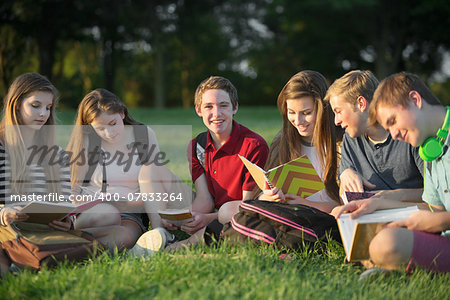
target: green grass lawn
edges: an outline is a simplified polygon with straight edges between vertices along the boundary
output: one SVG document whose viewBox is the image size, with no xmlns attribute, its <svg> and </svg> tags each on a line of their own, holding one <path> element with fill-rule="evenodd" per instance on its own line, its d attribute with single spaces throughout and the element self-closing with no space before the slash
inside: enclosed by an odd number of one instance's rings
<svg viewBox="0 0 450 300">
<path fill-rule="evenodd" d="M 320 254 L 314 251 L 290 252 L 290 259 L 280 259 L 280 252 L 272 247 L 243 245 L 232 247 L 224 243 L 217 248 L 207 248 L 203 246 L 175 253 L 159 253 L 150 258 L 128 258 L 121 254 L 102 256 L 85 262 L 72 265 L 63 264 L 55 269 L 50 270 L 46 269 L 37 274 L 26 271 L 15 277 L 9 276 L 0 283 L 0 297 L 4 299 L 32 299 L 36 298 L 51 299 L 165 299 L 400 299 L 448 299 L 450 280 L 449 275 L 427 273 L 420 270 L 411 275 L 401 272 L 396 272 L 386 278 L 379 276 L 363 282 L 357 280 L 363 269 L 343 263 L 344 254 L 340 246 L 333 242 L 328 244 L 325 252 Z"/>
<path fill-rule="evenodd" d="M 213 249 L 203 246 L 174 253 L 158 253 L 150 259 L 129 258 L 121 254 L 108 255 L 105 253 L 99 257 L 77 264 L 64 264 L 52 270 L 45 269 L 39 273 L 23 272 L 16 276 L 10 276 L 0 281 L 0 299 L 32 299 L 36 298 L 57 299 L 168 299 L 424 299 L 448 299 L 450 294 L 450 274 L 432 274 L 419 270 L 411 275 L 400 272 L 393 273 L 386 278 L 380 276 L 361 282 L 357 280 L 363 268 L 344 263 L 344 252 L 342 247 L 334 242 L 330 242 L 323 253 L 312 250 L 289 253 L 291 259 L 281 259 L 279 250 L 266 246 L 261 247 L 250 245 L 231 246 L 225 243 Z M 132 110 L 132 114 L 137 120 L 150 125 L 192 125 L 192 135 L 205 130 L 201 120 L 192 109 L 148 110 Z M 248 108 L 242 107 L 235 118 L 244 125 L 259 133 L 269 142 L 281 127 L 281 118 L 276 108 Z M 75 116 L 73 111 L 59 112 L 59 118 L 65 124 L 70 124 Z M 172 170 L 179 176 L 178 169 Z"/>
</svg>

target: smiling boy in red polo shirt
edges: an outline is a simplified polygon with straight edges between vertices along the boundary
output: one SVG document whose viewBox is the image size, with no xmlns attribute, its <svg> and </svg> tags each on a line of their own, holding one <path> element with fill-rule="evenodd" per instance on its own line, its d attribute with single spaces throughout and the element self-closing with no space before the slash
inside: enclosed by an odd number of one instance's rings
<svg viewBox="0 0 450 300">
<path fill-rule="evenodd" d="M 134 255 L 144 255 L 149 256 L 163 249 L 169 250 L 178 249 L 202 241 L 208 225 L 208 232 L 217 235 L 222 227 L 218 220 L 224 223 L 232 217 L 241 201 L 249 199 L 256 184 L 248 171 L 238 156 L 238 154 L 246 158 L 261 167 L 265 165 L 268 155 L 268 147 L 266 141 L 259 135 L 233 120 L 233 116 L 238 110 L 238 98 L 236 89 L 228 79 L 218 76 L 211 76 L 200 83 L 195 92 L 195 111 L 202 119 L 209 131 L 201 134 L 191 141 L 188 147 L 188 158 L 191 164 L 191 171 L 192 179 L 195 185 L 196 195 L 192 205 L 193 220 L 181 226 L 181 230 L 191 235 L 187 240 L 173 242 L 174 236 L 162 228 L 156 228 L 144 234 L 137 242 L 138 251 L 133 251 Z M 165 228 L 173 230 L 179 228 L 163 219 L 162 223 Z"/>
<path fill-rule="evenodd" d="M 255 186 L 255 182 L 237 155 L 240 154 L 259 166 L 263 167 L 267 159 L 268 153 L 268 147 L 266 141 L 259 135 L 233 120 L 233 116 L 238 110 L 238 98 L 236 89 L 228 79 L 218 76 L 211 76 L 202 82 L 197 88 L 195 95 L 195 108 L 198 115 L 202 118 L 205 125 L 208 129 L 204 157 L 204 167 L 197 157 L 196 150 L 196 139 L 192 140 L 188 148 L 188 156 L 191 160 L 192 166 L 192 177 L 196 190 L 196 196 L 193 202 L 192 211 L 195 219 L 180 228 L 191 235 L 203 228 L 218 218 L 220 208 L 222 214 L 228 214 L 227 205 L 238 205 L 241 200 L 250 199 L 250 194 Z"/>
</svg>

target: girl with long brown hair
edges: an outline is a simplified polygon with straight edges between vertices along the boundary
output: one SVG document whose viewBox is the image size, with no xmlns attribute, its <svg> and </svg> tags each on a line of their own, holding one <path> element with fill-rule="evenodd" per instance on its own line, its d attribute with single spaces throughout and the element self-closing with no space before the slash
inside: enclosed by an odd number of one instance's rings
<svg viewBox="0 0 450 300">
<path fill-rule="evenodd" d="M 337 182 L 338 158 L 337 143 L 341 136 L 333 122 L 334 116 L 330 106 L 324 100 L 328 86 L 327 82 L 323 75 L 315 71 L 304 70 L 294 75 L 285 85 L 278 96 L 277 105 L 283 118 L 283 127 L 274 139 L 270 147 L 269 157 L 265 169 L 273 168 L 306 154 L 324 183 L 325 189 L 304 199 L 297 195 L 289 194 L 284 195 L 278 188 L 271 190 L 265 190 L 258 198 L 262 200 L 285 201 L 290 199 L 289 203 L 296 203 L 308 205 L 329 213 L 335 206 L 339 205 L 339 190 Z"/>
<path fill-rule="evenodd" d="M 29 217 L 20 212 L 20 208 L 13 200 L 22 195 L 28 195 L 32 198 L 38 195 L 43 196 L 53 193 L 63 196 L 62 199 L 69 201 L 70 189 L 70 177 L 69 168 L 64 150 L 55 144 L 54 113 L 58 97 L 58 92 L 51 82 L 45 77 L 36 73 L 26 73 L 17 77 L 11 85 L 4 100 L 3 114 L 0 126 L 0 201 L 7 205 L 0 212 L 0 220 L 2 225 L 7 225 L 13 222 L 24 221 Z M 68 218 L 63 221 L 54 221 L 48 225 L 60 230 L 69 230 L 71 226 L 71 220 Z M 62 159 L 51 160 L 48 149 L 57 149 L 57 157 L 62 157 Z M 35 150 L 44 150 L 43 155 L 36 155 Z"/>
</svg>

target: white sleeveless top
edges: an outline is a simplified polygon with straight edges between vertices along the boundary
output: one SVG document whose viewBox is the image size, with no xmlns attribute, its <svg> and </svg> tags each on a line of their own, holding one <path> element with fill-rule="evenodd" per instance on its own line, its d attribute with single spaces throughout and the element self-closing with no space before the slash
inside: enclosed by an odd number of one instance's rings
<svg viewBox="0 0 450 300">
<path fill-rule="evenodd" d="M 311 162 L 316 171 L 321 179 L 323 180 L 324 171 L 321 166 L 320 163 L 319 159 L 317 155 L 316 147 L 302 145 L 301 150 L 301 155 L 306 155 Z M 323 189 L 318 192 L 306 198 L 308 200 L 314 202 L 329 202 L 336 203 L 335 201 L 328 196 L 325 189 Z"/>
<path fill-rule="evenodd" d="M 106 160 L 106 172 L 107 192 L 113 196 L 117 194 L 121 197 L 127 198 L 129 193 L 137 193 L 140 191 L 139 182 L 139 174 L 142 164 L 135 164 L 139 157 L 137 153 L 132 157 L 132 162 L 127 168 L 127 162 L 118 166 L 118 158 L 111 162 L 111 161 L 115 153 L 110 153 L 110 158 Z M 83 193 L 92 194 L 101 192 L 103 179 L 103 167 L 101 159 L 93 172 L 90 183 L 87 187 L 82 187 Z M 155 152 L 153 152 L 149 159 L 150 160 L 154 159 L 155 153 L 159 152 L 159 146 L 154 131 L 149 127 L 147 126 L 149 138 L 149 145 L 156 145 Z M 129 160 L 128 153 L 122 158 L 122 162 Z M 102 150 L 106 152 L 106 151 L 102 146 Z"/>
<path fill-rule="evenodd" d="M 139 155 L 134 155 L 132 163 L 126 171 L 126 164 L 118 166 L 117 161 L 106 163 L 106 171 L 107 193 L 114 194 L 118 194 L 122 197 L 127 197 L 128 193 L 135 193 L 140 191 L 138 178 L 142 164 L 136 164 Z M 99 162 L 92 175 L 89 188 L 97 192 L 101 191 L 103 179 L 103 165 Z M 114 156 L 113 152 L 111 156 Z"/>
</svg>

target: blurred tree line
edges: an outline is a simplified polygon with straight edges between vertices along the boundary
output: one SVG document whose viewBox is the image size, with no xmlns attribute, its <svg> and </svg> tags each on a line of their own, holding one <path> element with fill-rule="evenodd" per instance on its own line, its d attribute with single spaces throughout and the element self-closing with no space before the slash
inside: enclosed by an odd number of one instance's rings
<svg viewBox="0 0 450 300">
<path fill-rule="evenodd" d="M 102 87 L 115 92 L 130 106 L 151 106 L 155 107 L 192 106 L 195 89 L 200 81 L 211 75 L 227 76 L 238 88 L 241 105 L 273 105 L 284 83 L 295 73 L 304 69 L 318 70 L 331 81 L 352 69 L 370 69 L 381 79 L 390 74 L 404 70 L 416 73 L 429 83 L 435 93 L 446 103 L 450 103 L 450 36 L 447 31 L 450 26 L 450 2 L 443 0 L 303 0 L 120 0 L 3 0 L 0 5 L 0 92 L 3 97 L 14 77 L 25 72 L 38 72 L 47 76 L 60 90 L 62 97 L 61 106 L 76 107 L 83 95 L 92 89 Z"/>
</svg>

